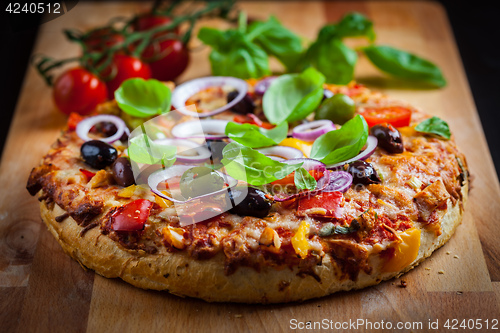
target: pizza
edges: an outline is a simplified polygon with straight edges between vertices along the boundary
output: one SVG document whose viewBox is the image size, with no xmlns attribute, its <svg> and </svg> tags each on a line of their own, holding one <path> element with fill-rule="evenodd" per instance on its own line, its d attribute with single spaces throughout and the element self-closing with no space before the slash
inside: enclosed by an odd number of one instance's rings
<svg viewBox="0 0 500 333">
<path fill-rule="evenodd" d="M 364 288 L 401 275 L 415 267 L 450 238 L 461 221 L 468 192 L 468 173 L 465 157 L 457 148 L 452 137 L 446 137 L 447 128 L 439 118 L 430 116 L 412 106 L 371 90 L 354 82 L 344 86 L 323 84 L 323 101 L 302 119 L 294 120 L 295 114 L 290 112 L 286 126 L 269 118 L 280 116 L 267 114 L 263 109 L 274 102 L 268 93 L 276 84 L 268 78 L 246 80 L 242 93 L 233 85 L 213 80 L 214 85 L 193 89 L 177 86 L 172 96 L 173 110 L 163 115 L 155 125 L 162 134 L 153 139 L 148 131 L 134 137 L 133 123 L 138 120 L 126 113 L 118 100 L 99 105 L 94 114 L 86 118 L 72 115 L 67 127 L 29 177 L 27 190 L 38 197 L 43 221 L 65 251 L 82 265 L 107 278 L 120 278 L 136 287 L 167 291 L 175 295 L 199 298 L 211 302 L 274 303 L 298 301 L 325 296 L 340 291 Z M 131 152 L 163 142 L 167 146 L 176 145 L 175 159 L 161 158 L 160 162 L 138 168 L 142 160 Z M 196 141 L 194 120 L 207 124 L 202 142 Z M 253 175 L 260 163 L 273 171 Z M 178 111 L 184 105 L 194 105 L 196 110 Z M 143 146 L 131 138 L 151 139 Z M 120 128 L 117 118 L 125 122 L 128 128 Z M 336 106 L 332 115 L 328 103 Z M 196 142 L 191 147 L 185 140 Z M 240 177 L 243 170 L 248 178 Z"/>
</svg>

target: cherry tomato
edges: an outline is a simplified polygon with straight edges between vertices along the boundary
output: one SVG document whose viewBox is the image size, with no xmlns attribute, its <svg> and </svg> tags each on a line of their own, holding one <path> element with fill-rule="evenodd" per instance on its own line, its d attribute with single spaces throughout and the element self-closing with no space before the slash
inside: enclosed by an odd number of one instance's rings
<svg viewBox="0 0 500 333">
<path fill-rule="evenodd" d="M 81 115 L 86 115 L 92 112 L 97 105 L 106 101 L 107 95 L 107 89 L 105 84 L 96 76 L 84 69 L 76 67 L 67 71 L 57 78 L 54 84 L 53 91 L 53 98 L 56 105 L 61 112 L 68 114 L 75 112 Z"/>
<path fill-rule="evenodd" d="M 151 68 L 153 78 L 162 81 L 170 81 L 176 79 L 187 67 L 190 59 L 189 52 L 185 45 L 181 41 L 174 39 L 170 39 L 159 42 L 155 42 L 147 47 L 142 54 L 141 58 L 145 61 L 148 62 Z"/>
<path fill-rule="evenodd" d="M 166 25 L 171 23 L 172 19 L 168 16 L 149 14 L 146 14 L 139 16 L 133 25 L 135 31 L 142 31 L 149 30 L 156 27 Z M 179 28 L 177 27 L 172 31 L 166 31 L 166 33 L 170 32 L 179 33 Z"/>
<path fill-rule="evenodd" d="M 326 214 L 322 217 L 333 217 L 338 218 L 342 217 L 342 209 L 340 206 L 342 202 L 343 195 L 342 192 L 336 191 L 331 192 L 323 192 L 317 195 L 310 197 L 304 196 L 306 197 L 299 198 L 299 201 L 297 211 L 298 215 L 302 215 L 308 210 L 314 208 L 323 208 L 326 210 Z"/>
<path fill-rule="evenodd" d="M 116 54 L 110 67 L 103 72 L 102 77 L 105 78 L 111 75 L 111 79 L 106 82 L 106 84 L 108 91 L 108 98 L 113 100 L 115 90 L 118 89 L 122 82 L 130 78 L 139 77 L 137 78 L 150 79 L 151 77 L 151 71 L 150 67 L 139 59 L 128 55 Z"/>
<path fill-rule="evenodd" d="M 151 201 L 144 199 L 138 199 L 123 206 L 118 208 L 111 216 L 111 225 L 113 230 L 118 231 L 136 231 L 143 230 L 145 222 L 149 216 L 153 204 Z"/>
<path fill-rule="evenodd" d="M 113 30 L 109 28 L 100 28 L 102 29 L 97 29 L 90 32 L 83 40 L 83 41 L 86 46 L 88 51 L 103 51 L 113 46 L 121 43 L 125 40 L 124 36 Z"/>
<path fill-rule="evenodd" d="M 360 113 L 365 119 L 369 127 L 379 124 L 383 123 L 387 123 L 392 125 L 395 127 L 400 127 L 409 126 L 411 117 L 411 110 L 403 107 L 397 106 L 389 106 L 391 107 L 368 108 Z"/>
<path fill-rule="evenodd" d="M 246 115 L 238 115 L 234 116 L 233 121 L 237 123 L 243 124 L 247 123 L 251 124 L 267 129 L 271 129 L 275 127 L 274 125 L 270 124 L 271 123 L 264 122 L 257 117 L 253 114 L 248 114 Z"/>
</svg>

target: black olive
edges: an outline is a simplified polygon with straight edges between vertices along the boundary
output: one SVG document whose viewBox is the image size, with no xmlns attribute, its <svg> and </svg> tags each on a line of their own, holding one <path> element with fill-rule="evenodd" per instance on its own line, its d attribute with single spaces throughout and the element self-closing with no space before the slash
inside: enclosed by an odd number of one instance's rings
<svg viewBox="0 0 500 333">
<path fill-rule="evenodd" d="M 220 164 L 223 157 L 223 153 L 222 152 L 227 143 L 221 140 L 207 140 L 206 145 L 209 150 L 211 153 L 210 161 L 212 165 L 216 165 Z"/>
<path fill-rule="evenodd" d="M 124 187 L 130 186 L 136 183 L 135 182 L 134 175 L 132 169 L 131 164 L 128 158 L 124 157 L 118 157 L 115 161 L 112 166 L 113 173 L 113 177 L 117 184 Z"/>
<path fill-rule="evenodd" d="M 390 153 L 400 153 L 404 152 L 404 147 L 402 137 L 399 131 L 391 125 L 386 123 L 373 126 L 370 131 L 371 135 L 377 137 L 378 141 L 378 145 L 385 150 Z"/>
<path fill-rule="evenodd" d="M 117 156 L 117 150 L 110 145 L 102 141 L 98 140 L 92 140 L 84 143 L 81 147 L 81 155 L 86 164 L 96 169 L 102 169 L 112 164 L 116 160 Z"/>
<path fill-rule="evenodd" d="M 254 112 L 255 106 L 254 102 L 251 97 L 247 94 L 243 97 L 243 99 L 233 106 L 230 110 L 236 113 L 241 114 L 253 113 Z M 236 91 L 231 91 L 227 96 L 227 102 L 229 103 L 232 101 L 238 96 L 239 92 L 235 90 Z"/>
<path fill-rule="evenodd" d="M 361 184 L 365 185 L 376 184 L 382 183 L 376 171 L 371 164 L 364 161 L 355 161 L 350 164 L 348 168 L 348 172 L 353 176 L 353 185 Z"/>
<path fill-rule="evenodd" d="M 230 211 L 231 213 L 236 214 L 242 216 L 252 216 L 262 218 L 268 215 L 272 205 L 272 201 L 268 198 L 264 192 L 256 188 L 252 187 L 241 186 L 237 186 L 230 189 L 229 193 L 231 201 L 234 207 Z"/>
</svg>

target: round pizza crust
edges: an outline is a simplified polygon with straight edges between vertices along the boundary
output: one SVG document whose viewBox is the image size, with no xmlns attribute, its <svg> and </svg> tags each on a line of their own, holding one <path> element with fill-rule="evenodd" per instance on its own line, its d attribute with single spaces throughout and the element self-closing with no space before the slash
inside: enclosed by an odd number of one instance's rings
<svg viewBox="0 0 500 333">
<path fill-rule="evenodd" d="M 164 290 L 176 295 L 200 298 L 210 302 L 275 303 L 298 301 L 329 295 L 335 292 L 363 288 L 377 284 L 384 280 L 399 276 L 416 266 L 433 252 L 440 247 L 451 237 L 462 220 L 463 210 L 468 194 L 468 182 L 462 188 L 462 201 L 457 201 L 453 206 L 449 198 L 447 211 L 441 220 L 441 234 L 438 238 L 433 231 L 421 228 L 421 243 L 417 258 L 409 265 L 399 272 L 383 273 L 377 270 L 378 255 L 372 255 L 370 263 L 374 266 L 373 272 L 369 275 L 361 271 L 356 281 L 341 278 L 341 271 L 330 255 L 326 254 L 321 265 L 315 267 L 315 272 L 320 278 L 319 282 L 310 275 L 297 276 L 298 270 L 286 268 L 278 270 L 270 267 L 259 272 L 252 268 L 240 267 L 231 275 L 224 275 L 224 255 L 220 253 L 209 260 L 194 260 L 185 253 L 171 253 L 162 248 L 157 254 L 149 254 L 140 250 L 126 250 L 116 242 L 101 234 L 99 228 L 90 229 L 83 237 L 79 236 L 82 229 L 70 216 L 61 222 L 56 222 L 55 217 L 66 213 L 55 203 L 53 209 L 49 209 L 44 201 L 41 202 L 41 215 L 47 227 L 68 254 L 84 266 L 107 278 L 120 278 L 134 286 L 146 289 Z"/>
</svg>

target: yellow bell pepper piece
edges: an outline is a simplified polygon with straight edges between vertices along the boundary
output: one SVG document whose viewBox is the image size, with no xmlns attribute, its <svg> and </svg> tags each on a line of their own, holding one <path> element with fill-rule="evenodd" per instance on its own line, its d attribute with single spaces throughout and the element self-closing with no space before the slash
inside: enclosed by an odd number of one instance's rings
<svg viewBox="0 0 500 333">
<path fill-rule="evenodd" d="M 162 229 L 162 233 L 165 239 L 169 244 L 178 249 L 184 249 L 186 245 L 184 242 L 184 229 L 180 228 L 175 228 L 168 226 Z"/>
<path fill-rule="evenodd" d="M 413 227 L 399 234 L 401 241 L 395 247 L 395 255 L 384 264 L 383 271 L 388 272 L 395 272 L 400 271 L 412 263 L 417 257 L 420 245 L 420 241 L 421 231 Z"/>
<path fill-rule="evenodd" d="M 155 202 L 162 208 L 168 208 L 172 206 L 173 206 L 173 202 L 170 201 L 159 196 L 155 194 Z M 164 191 L 161 192 L 167 195 L 169 195 L 168 192 Z"/>
<path fill-rule="evenodd" d="M 310 156 L 310 154 L 313 142 L 309 142 L 301 140 L 294 138 L 286 138 L 278 145 L 281 146 L 286 146 L 294 148 L 299 150 L 303 152 L 306 158 Z"/>
<path fill-rule="evenodd" d="M 121 190 L 118 194 L 119 197 L 127 198 L 131 198 L 134 194 L 136 190 L 137 186 L 135 185 L 131 185 Z"/>
<path fill-rule="evenodd" d="M 291 242 L 294 249 L 297 254 L 303 259 L 307 256 L 308 252 L 311 247 L 308 241 L 307 237 L 309 232 L 310 226 L 308 222 L 304 221 L 302 221 L 297 231 L 293 237 L 291 238 Z"/>
</svg>

